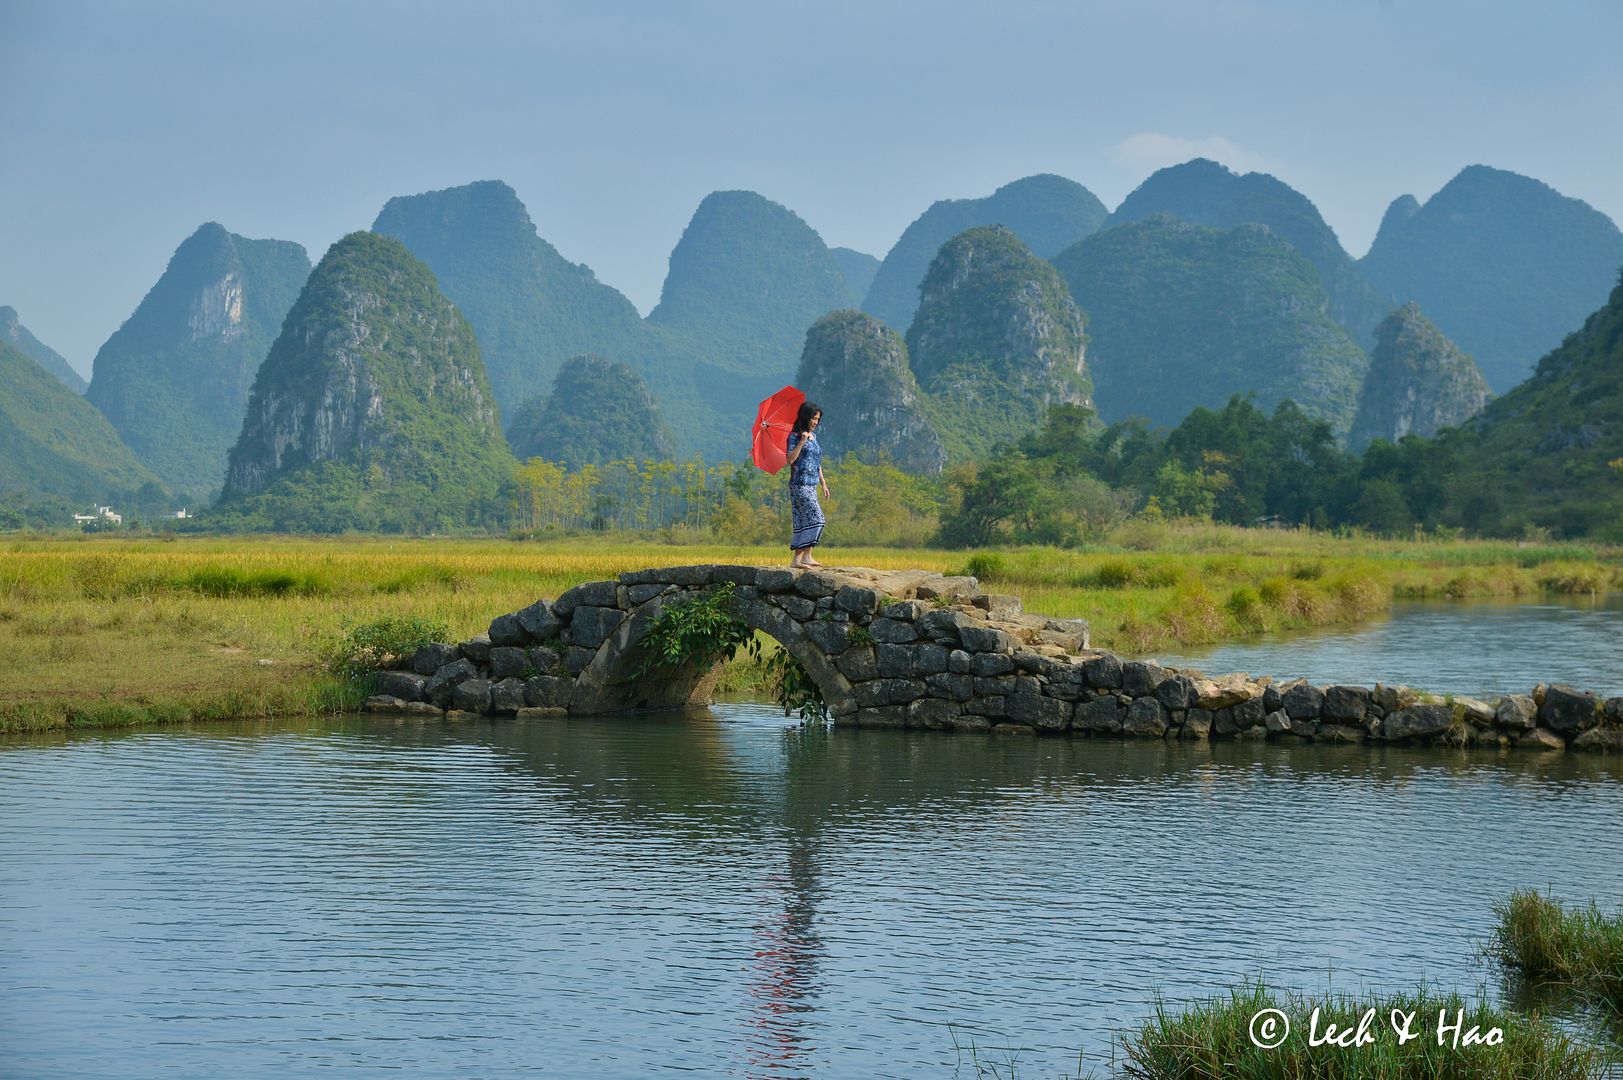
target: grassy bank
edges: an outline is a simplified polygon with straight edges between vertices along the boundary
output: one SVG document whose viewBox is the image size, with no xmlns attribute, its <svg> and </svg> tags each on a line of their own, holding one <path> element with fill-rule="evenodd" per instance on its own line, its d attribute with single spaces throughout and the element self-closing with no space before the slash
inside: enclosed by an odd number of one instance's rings
<svg viewBox="0 0 1623 1080">
<path fill-rule="evenodd" d="M 133 540 L 109 537 L 11 538 L 0 551 L 0 731 L 299 714 L 352 706 L 355 693 L 325 674 L 317 659 L 351 625 L 388 615 L 420 615 L 446 624 L 457 638 L 481 632 L 492 617 L 586 581 L 645 566 L 703 562 L 782 563 L 787 552 L 777 546 L 677 545 L 612 536 L 549 541 L 404 539 L 206 538 Z M 977 573 L 992 590 L 1019 593 L 1030 610 L 1091 619 L 1097 645 L 1131 652 L 1215 641 L 1255 632 L 1360 620 L 1382 611 L 1398 596 L 1529 596 L 1623 588 L 1619 552 L 1575 546 L 1345 539 L 1313 534 L 1203 526 L 1129 525 L 1093 551 L 1025 549 L 973 553 L 893 548 L 825 548 L 827 563 Z"/>
</svg>

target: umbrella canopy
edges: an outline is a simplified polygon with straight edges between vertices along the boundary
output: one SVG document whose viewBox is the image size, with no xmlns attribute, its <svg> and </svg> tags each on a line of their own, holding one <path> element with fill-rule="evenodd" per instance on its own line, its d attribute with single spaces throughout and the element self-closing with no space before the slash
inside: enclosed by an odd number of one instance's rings
<svg viewBox="0 0 1623 1080">
<path fill-rule="evenodd" d="M 753 428 L 751 457 L 756 466 L 774 475 L 787 464 L 786 451 L 787 438 L 799 408 L 806 398 L 804 393 L 792 386 L 786 386 L 760 403 Z"/>
</svg>

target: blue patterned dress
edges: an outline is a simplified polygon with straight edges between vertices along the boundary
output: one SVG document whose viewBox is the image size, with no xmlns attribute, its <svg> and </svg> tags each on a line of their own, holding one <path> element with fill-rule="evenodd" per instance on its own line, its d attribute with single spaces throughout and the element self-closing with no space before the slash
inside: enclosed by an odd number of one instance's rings
<svg viewBox="0 0 1623 1080">
<path fill-rule="evenodd" d="M 789 491 L 792 522 L 791 550 L 814 547 L 819 541 L 825 525 L 825 518 L 817 497 L 817 486 L 821 473 L 821 449 L 819 441 L 813 436 L 807 442 L 806 448 L 790 466 Z M 791 453 L 805 436 L 792 432 L 787 443 L 786 452 Z"/>
</svg>

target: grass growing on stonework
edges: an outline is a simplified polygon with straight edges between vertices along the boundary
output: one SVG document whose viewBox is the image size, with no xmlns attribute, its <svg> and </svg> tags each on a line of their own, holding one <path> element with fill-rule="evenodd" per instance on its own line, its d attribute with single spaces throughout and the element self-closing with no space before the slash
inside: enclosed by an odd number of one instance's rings
<svg viewBox="0 0 1623 1080">
<path fill-rule="evenodd" d="M 322 659 L 356 627 L 385 617 L 443 622 L 455 641 L 483 632 L 492 618 L 577 584 L 644 567 L 712 562 L 781 565 L 787 561 L 781 545 L 664 544 L 650 538 L 591 534 L 550 540 L 242 537 L 126 538 L 116 536 L 16 537 L 0 551 L 0 732 L 304 714 L 354 708 L 359 690 L 325 670 Z M 828 564 L 978 573 L 989 591 L 1019 593 L 1029 611 L 1091 620 L 1095 645 L 1136 653 L 1260 632 L 1359 620 L 1383 612 L 1396 596 L 1527 596 L 1604 591 L 1623 585 L 1618 551 L 1575 546 L 1420 540 L 1399 542 L 1193 524 L 1130 522 L 1093 550 L 1027 548 L 974 552 L 910 548 L 820 548 Z M 766 685 L 768 655 L 724 676 L 723 686 L 738 690 Z"/>
<path fill-rule="evenodd" d="M 1520 890 L 1493 906 L 1498 922 L 1487 950 L 1529 984 L 1558 987 L 1569 991 L 1609 1013 L 1614 1022 L 1623 1019 L 1623 910 L 1608 915 L 1592 902 L 1586 907 L 1564 908 L 1557 900 L 1533 890 Z"/>
<path fill-rule="evenodd" d="M 1600 1050 L 1582 1044 L 1539 1017 L 1504 1011 L 1458 997 L 1425 992 L 1387 996 L 1330 996 L 1316 999 L 1272 990 L 1260 983 L 1176 1011 L 1158 1004 L 1152 1017 L 1123 1039 L 1124 1075 L 1146 1080 L 1442 1080 L 1584 1080 L 1600 1076 L 1607 1060 Z M 1323 1036 L 1327 1023 L 1335 1023 L 1339 1031 L 1356 1030 L 1365 1010 L 1375 1010 L 1369 1030 L 1375 1041 L 1365 1046 L 1308 1045 L 1313 1008 L 1321 1009 L 1317 1032 Z M 1253 1018 L 1267 1009 L 1278 1009 L 1289 1021 L 1289 1031 L 1280 1044 L 1266 1050 L 1253 1040 Z M 1414 1016 L 1411 1030 L 1417 1037 L 1401 1044 L 1389 1020 L 1395 1009 Z M 1496 1026 L 1504 1032 L 1501 1045 L 1464 1045 L 1464 1036 L 1474 1026 L 1483 1037 Z M 1439 1044 L 1439 1012 L 1453 1024 L 1464 1010 L 1458 1046 L 1450 1035 Z M 1285 1030 L 1277 1026 L 1265 1041 L 1271 1042 Z"/>
</svg>

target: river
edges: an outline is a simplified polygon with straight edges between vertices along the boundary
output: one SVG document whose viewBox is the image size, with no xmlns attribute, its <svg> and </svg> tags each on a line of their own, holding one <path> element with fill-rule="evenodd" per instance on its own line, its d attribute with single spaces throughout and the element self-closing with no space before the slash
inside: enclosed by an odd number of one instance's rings
<svg viewBox="0 0 1623 1080">
<path fill-rule="evenodd" d="M 349 718 L 10 740 L 0 758 L 0 1074 L 33 1077 L 516 1077 L 973 1077 L 967 1049 L 1033 1077 L 1105 1063 L 1114 1036 L 1145 1018 L 1157 991 L 1173 1001 L 1219 992 L 1250 976 L 1311 991 L 1499 986 L 1475 951 L 1493 926 L 1491 903 L 1514 887 L 1548 887 L 1566 901 L 1623 897 L 1623 762 L 1592 755 L 971 736 L 801 727 L 765 706 L 732 703 L 705 715 L 465 724 Z"/>
</svg>

